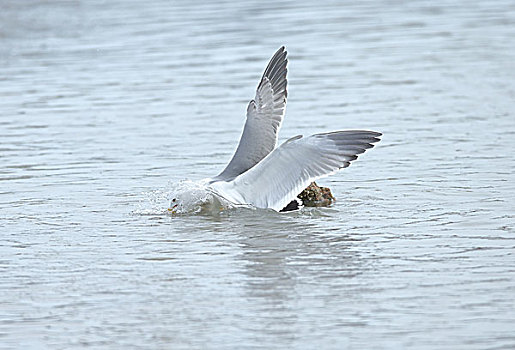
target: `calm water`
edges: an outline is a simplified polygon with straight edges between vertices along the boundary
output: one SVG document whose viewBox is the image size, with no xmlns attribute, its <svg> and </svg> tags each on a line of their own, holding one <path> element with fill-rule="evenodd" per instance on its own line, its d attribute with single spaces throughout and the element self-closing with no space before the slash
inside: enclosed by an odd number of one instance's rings
<svg viewBox="0 0 515 350">
<path fill-rule="evenodd" d="M 515 349 L 515 4 L 511 1 L 473 1 L 457 5 L 455 1 L 361 1 L 354 4 L 337 1 L 254 1 L 211 4 L 193 1 L 1 1 L 0 8 L 0 349 L 136 348 L 147 349 L 400 349 Z M 289 100 L 280 140 L 296 135 L 348 128 L 364 128 L 384 132 L 383 142 L 347 169 L 318 183 L 331 187 L 338 201 L 330 208 L 283 215 L 266 211 L 236 210 L 214 215 L 163 216 L 167 197 L 180 180 L 196 180 L 217 174 L 231 157 L 243 125 L 245 110 L 269 57 L 284 43 L 290 53 Z"/>
</svg>

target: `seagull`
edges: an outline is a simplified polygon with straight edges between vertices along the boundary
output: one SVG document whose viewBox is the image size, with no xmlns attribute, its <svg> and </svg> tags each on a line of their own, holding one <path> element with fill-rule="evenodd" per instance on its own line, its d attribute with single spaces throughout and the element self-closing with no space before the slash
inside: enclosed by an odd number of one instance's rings
<svg viewBox="0 0 515 350">
<path fill-rule="evenodd" d="M 351 162 L 380 140 L 381 133 L 367 130 L 349 130 L 320 133 L 305 137 L 301 135 L 294 136 L 277 147 L 279 129 L 284 118 L 287 96 L 287 67 L 288 63 L 287 52 L 283 45 L 273 56 L 267 66 L 257 88 L 255 98 L 249 102 L 246 112 L 246 120 L 238 146 L 228 165 L 217 176 L 205 180 L 210 191 L 235 205 L 249 205 L 257 208 L 270 209 L 277 211 L 292 207 L 289 203 L 296 202 L 301 205 L 301 201 L 297 197 L 311 182 L 334 173 L 349 166 Z M 173 198 L 171 212 L 177 207 L 176 199 Z M 292 208 L 299 208 L 297 204 Z"/>
</svg>

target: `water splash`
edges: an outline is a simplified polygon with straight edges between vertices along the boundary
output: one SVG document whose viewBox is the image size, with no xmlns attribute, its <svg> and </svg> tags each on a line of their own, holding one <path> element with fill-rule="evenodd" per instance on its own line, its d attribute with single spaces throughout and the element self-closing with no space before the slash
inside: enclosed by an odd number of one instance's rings
<svg viewBox="0 0 515 350">
<path fill-rule="evenodd" d="M 193 214 L 216 214 L 228 209 L 236 207 L 232 203 L 219 196 L 208 187 L 206 180 L 195 181 L 187 180 L 183 180 L 176 183 L 169 182 L 166 188 L 143 193 L 144 197 L 138 208 L 131 213 L 137 215 L 170 215 Z"/>
</svg>

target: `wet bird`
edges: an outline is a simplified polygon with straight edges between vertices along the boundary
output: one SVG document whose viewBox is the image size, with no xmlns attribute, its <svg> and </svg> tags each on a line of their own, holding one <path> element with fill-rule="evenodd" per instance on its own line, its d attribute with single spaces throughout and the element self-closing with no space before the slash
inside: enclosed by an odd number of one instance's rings
<svg viewBox="0 0 515 350">
<path fill-rule="evenodd" d="M 294 136 L 277 147 L 278 133 L 284 117 L 287 97 L 287 52 L 283 46 L 274 54 L 265 70 L 257 88 L 255 98 L 247 105 L 246 120 L 238 146 L 231 160 L 221 173 L 207 181 L 209 189 L 219 196 L 234 204 L 249 205 L 259 208 L 270 208 L 279 212 L 286 207 L 296 209 L 301 203 L 297 196 L 314 180 L 334 173 L 340 169 L 348 167 L 350 163 L 380 140 L 381 133 L 365 130 L 349 130 L 320 133 L 305 137 L 301 135 Z"/>
</svg>

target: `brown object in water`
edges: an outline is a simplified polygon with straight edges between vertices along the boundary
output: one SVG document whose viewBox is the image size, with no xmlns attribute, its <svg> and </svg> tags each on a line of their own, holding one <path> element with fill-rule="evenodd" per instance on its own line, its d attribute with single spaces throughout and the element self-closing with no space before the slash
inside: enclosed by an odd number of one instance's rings
<svg viewBox="0 0 515 350">
<path fill-rule="evenodd" d="M 331 205 L 335 200 L 334 196 L 332 195 L 331 190 L 327 187 L 322 187 L 318 186 L 314 181 L 308 187 L 301 192 L 298 198 L 302 200 L 304 206 L 309 207 L 325 207 Z"/>
</svg>

